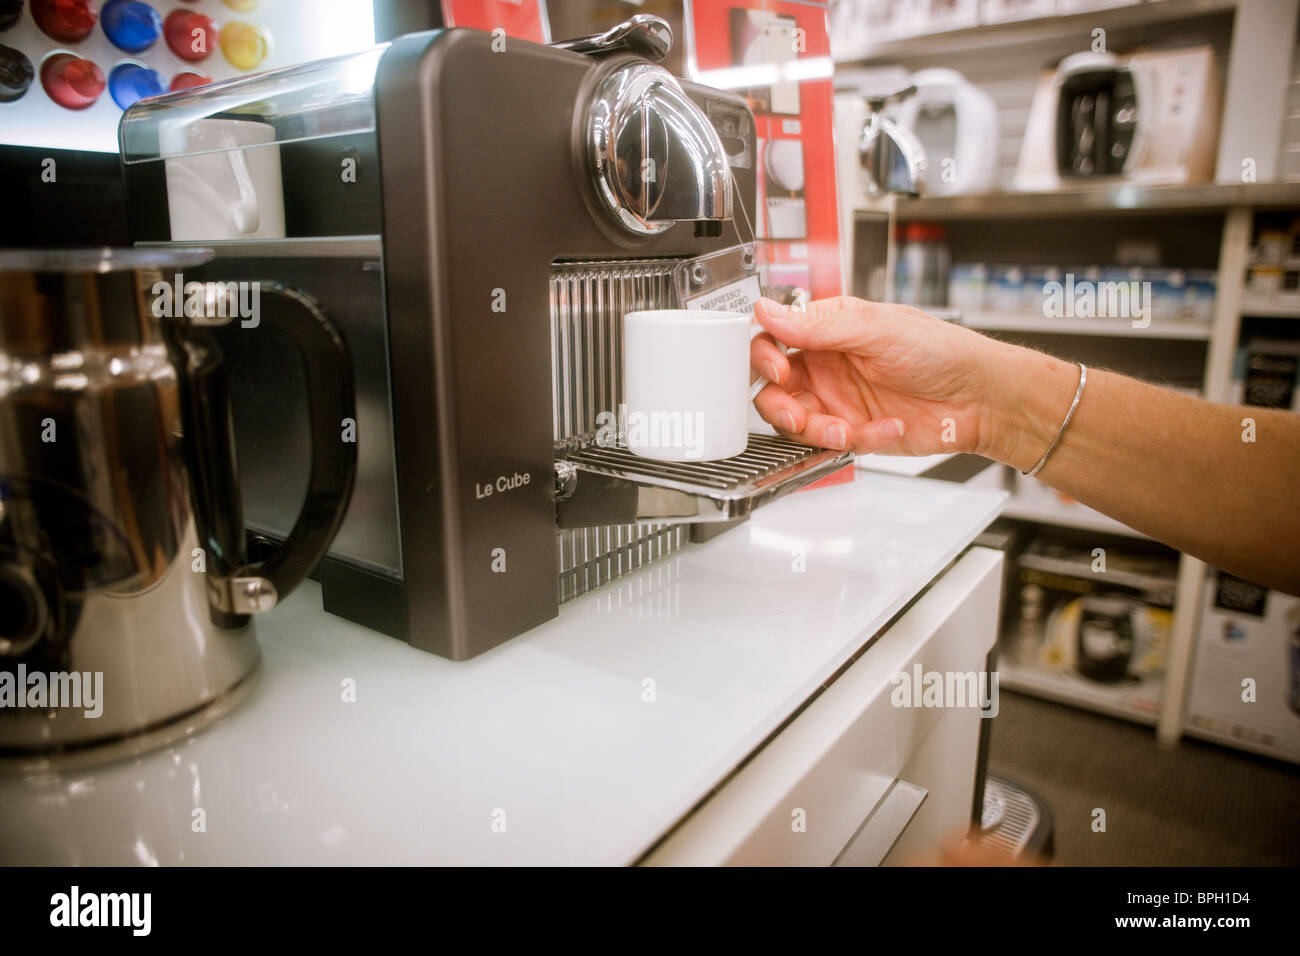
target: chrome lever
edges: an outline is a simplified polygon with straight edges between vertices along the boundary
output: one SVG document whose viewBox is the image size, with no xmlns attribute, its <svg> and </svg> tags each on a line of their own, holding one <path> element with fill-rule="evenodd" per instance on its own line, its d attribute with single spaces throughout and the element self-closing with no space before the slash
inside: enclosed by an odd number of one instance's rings
<svg viewBox="0 0 1300 956">
<path fill-rule="evenodd" d="M 673 41 L 671 28 L 665 19 L 649 14 L 638 14 L 602 33 L 551 43 L 552 47 L 590 55 L 604 54 L 621 50 L 627 50 L 657 61 L 663 59 L 671 49 Z"/>
</svg>

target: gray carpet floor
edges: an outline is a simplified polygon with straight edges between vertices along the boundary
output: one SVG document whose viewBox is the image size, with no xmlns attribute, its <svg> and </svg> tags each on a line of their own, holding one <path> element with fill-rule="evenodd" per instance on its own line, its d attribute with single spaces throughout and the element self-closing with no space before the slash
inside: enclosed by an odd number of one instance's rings
<svg viewBox="0 0 1300 956">
<path fill-rule="evenodd" d="M 1300 865 L 1300 767 L 1185 738 L 1177 747 L 1167 748 L 1156 744 L 1155 730 L 1003 690 L 993 729 L 989 761 L 990 773 L 1024 785 L 1047 803 L 1055 819 L 1056 865 L 1225 865 Z M 1106 832 L 1092 832 L 1094 807 L 1106 810 Z"/>
</svg>

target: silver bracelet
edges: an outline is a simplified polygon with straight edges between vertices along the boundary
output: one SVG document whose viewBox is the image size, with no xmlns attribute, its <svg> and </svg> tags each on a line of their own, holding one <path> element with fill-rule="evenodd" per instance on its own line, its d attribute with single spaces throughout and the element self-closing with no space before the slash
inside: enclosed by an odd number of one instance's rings
<svg viewBox="0 0 1300 956">
<path fill-rule="evenodd" d="M 1031 470 L 1022 474 L 1027 477 L 1033 477 L 1043 468 L 1059 444 L 1078 406 L 1086 384 L 1087 370 L 1085 364 L 1079 363 L 1080 374 L 1077 388 L 1072 402 L 1056 434 L 1043 456 Z"/>
</svg>

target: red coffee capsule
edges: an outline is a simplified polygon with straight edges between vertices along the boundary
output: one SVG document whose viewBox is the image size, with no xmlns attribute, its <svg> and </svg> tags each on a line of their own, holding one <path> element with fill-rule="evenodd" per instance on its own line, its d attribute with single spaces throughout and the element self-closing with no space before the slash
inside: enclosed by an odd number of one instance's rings
<svg viewBox="0 0 1300 956">
<path fill-rule="evenodd" d="M 53 53 L 41 63 L 40 74 L 41 83 L 48 96 L 61 106 L 73 110 L 83 109 L 95 103 L 105 89 L 106 81 L 103 71 L 93 62 L 71 53 Z"/>
<path fill-rule="evenodd" d="M 173 92 L 180 90 L 189 89 L 205 85 L 213 82 L 210 77 L 193 72 L 186 71 L 177 74 L 173 79 L 170 84 L 169 90 Z"/>
<path fill-rule="evenodd" d="M 208 16 L 192 11 L 177 9 L 168 14 L 164 21 L 163 31 L 168 46 L 176 56 L 189 62 L 198 62 L 206 58 L 218 47 L 219 35 L 216 23 Z"/>
<path fill-rule="evenodd" d="M 95 27 L 98 17 L 96 4 L 87 0 L 32 0 L 31 9 L 34 21 L 43 32 L 59 42 L 74 43 L 85 39 Z"/>
</svg>

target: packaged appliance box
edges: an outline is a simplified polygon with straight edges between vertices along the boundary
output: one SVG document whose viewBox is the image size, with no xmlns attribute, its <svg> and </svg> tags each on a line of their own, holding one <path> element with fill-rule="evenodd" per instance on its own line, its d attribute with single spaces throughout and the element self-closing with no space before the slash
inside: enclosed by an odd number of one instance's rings
<svg viewBox="0 0 1300 956">
<path fill-rule="evenodd" d="M 1148 554 L 1108 546 L 1103 549 L 1038 539 L 1029 546 L 1016 562 L 1019 612 L 1016 628 L 1007 636 L 1019 665 L 1098 689 L 1110 689 L 1114 704 L 1136 717 L 1152 718 L 1159 708 L 1167 648 L 1170 638 L 1178 562 L 1172 555 Z"/>
<path fill-rule="evenodd" d="M 1239 349 L 1235 358 L 1231 388 L 1228 398 L 1230 403 L 1300 411 L 1300 343 L 1289 340 L 1251 336 Z"/>
<path fill-rule="evenodd" d="M 986 24 L 1007 22 L 1051 16 L 1055 11 L 1057 0 L 981 0 L 979 12 L 979 21 Z"/>
<path fill-rule="evenodd" d="M 1211 575 L 1204 592 L 1193 674 L 1185 721 L 1188 731 L 1194 735 L 1293 762 L 1300 762 L 1300 598 L 1273 591 L 1220 571 Z"/>
</svg>

